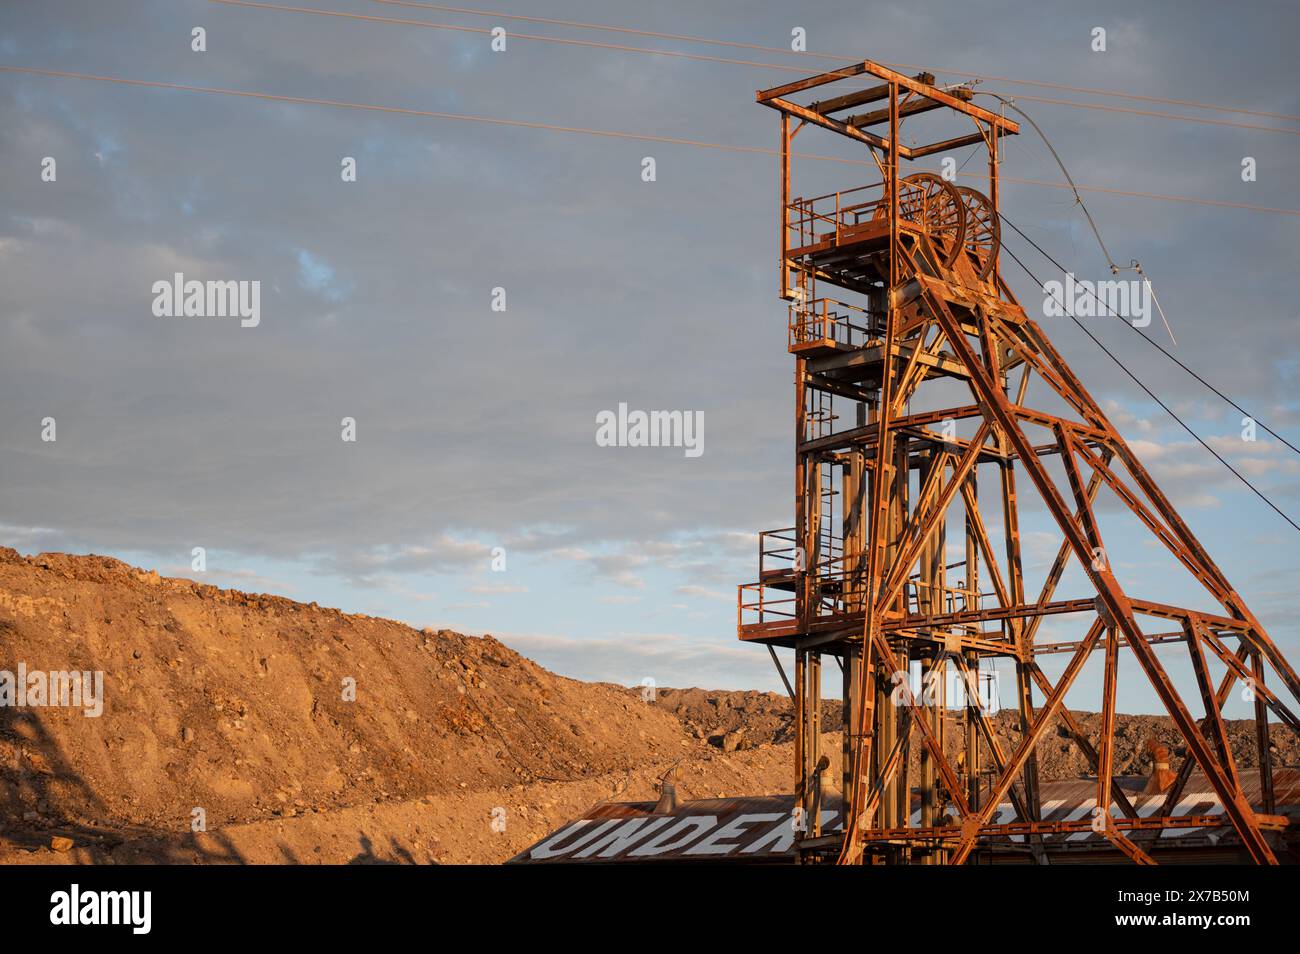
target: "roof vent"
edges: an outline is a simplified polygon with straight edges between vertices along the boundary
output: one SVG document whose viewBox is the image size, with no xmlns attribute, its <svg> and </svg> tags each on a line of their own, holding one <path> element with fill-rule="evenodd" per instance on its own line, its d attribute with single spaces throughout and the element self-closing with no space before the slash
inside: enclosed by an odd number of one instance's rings
<svg viewBox="0 0 1300 954">
<path fill-rule="evenodd" d="M 660 783 L 660 797 L 653 811 L 657 815 L 674 813 L 681 807 L 673 777 L 676 771 L 677 765 L 673 764 L 661 778 Z"/>
<path fill-rule="evenodd" d="M 1147 747 L 1153 758 L 1152 773 L 1142 794 L 1147 795 L 1161 794 L 1169 789 L 1176 779 L 1176 774 L 1170 769 L 1170 748 L 1153 738 L 1148 740 Z"/>
</svg>

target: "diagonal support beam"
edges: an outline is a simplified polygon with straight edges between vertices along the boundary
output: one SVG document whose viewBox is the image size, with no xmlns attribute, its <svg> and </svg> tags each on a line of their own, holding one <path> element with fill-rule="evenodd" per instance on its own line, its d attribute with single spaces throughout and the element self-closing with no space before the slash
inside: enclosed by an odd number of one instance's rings
<svg viewBox="0 0 1300 954">
<path fill-rule="evenodd" d="M 920 729 L 923 742 L 934 761 L 950 797 L 957 806 L 962 819 L 968 818 L 972 813 L 956 775 L 946 757 L 928 721 L 922 718 L 912 718 L 910 725 Z M 914 709 L 918 705 L 907 682 L 906 675 L 899 668 L 881 630 L 876 626 L 872 644 L 882 668 L 889 676 L 893 684 L 905 692 L 905 704 Z"/>
<path fill-rule="evenodd" d="M 1107 421 L 1104 414 L 1037 325 L 1027 318 L 1020 327 L 1042 357 L 1034 359 L 1048 361 L 1067 390 L 1060 392 L 1067 400 L 1082 402 L 1081 411 L 1094 425 L 1112 433 L 1112 448 L 1153 506 L 1155 511 L 1175 535 L 1179 543 L 1192 555 L 1202 574 L 1212 577 L 1226 595 L 1223 606 L 1231 615 L 1249 624 L 1251 644 L 1263 654 L 1295 698 L 1300 700 L 1300 678 L 1262 626 L 1230 584 L 1225 575 L 1201 544 L 1123 439 Z"/>
<path fill-rule="evenodd" d="M 1061 717 L 1074 742 L 1088 761 L 1094 772 L 1099 772 L 1101 762 L 1100 755 L 1088 739 L 1081 726 L 1069 709 L 1061 708 Z M 1127 795 L 1113 778 L 1111 784 L 1111 796 L 1129 818 L 1136 818 L 1139 814 Z M 1053 687 L 1036 662 L 1030 662 L 1029 667 L 1030 675 L 1045 697 L 1053 692 Z"/>
<path fill-rule="evenodd" d="M 885 788 L 893 779 L 902 763 L 904 754 L 908 751 L 912 733 L 912 718 L 910 712 L 905 716 L 907 722 L 905 731 L 898 737 L 880 770 L 878 779 L 871 789 L 864 803 L 859 820 L 859 824 L 869 828 Z"/>
<path fill-rule="evenodd" d="M 1208 724 L 1209 734 L 1217 750 L 1226 774 L 1236 788 L 1240 789 L 1240 781 L 1222 717 L 1221 707 L 1218 703 L 1214 689 L 1211 685 L 1200 636 L 1202 624 L 1194 614 L 1190 614 L 1183 624 L 1193 670 L 1202 699 L 1205 713 L 1203 724 Z"/>
<path fill-rule="evenodd" d="M 1104 627 L 1099 618 L 1093 624 L 1079 648 L 1072 657 L 1057 685 L 1038 713 L 1035 721 L 1008 762 L 984 805 L 975 816 L 963 823 L 964 834 L 950 862 L 958 865 L 964 863 L 973 849 L 981 827 L 989 822 L 1003 796 L 1007 793 L 1016 776 L 1025 765 L 1053 717 L 1062 706 L 1066 694 L 1077 677 Z"/>
<path fill-rule="evenodd" d="M 1193 553 L 1183 546 L 1170 529 L 1154 514 L 1139 499 L 1100 456 L 1093 454 L 1085 445 L 1079 445 L 1079 454 L 1093 469 L 1094 476 L 1102 478 L 1111 489 L 1184 566 L 1225 608 L 1229 608 L 1231 591 L 1225 589 L 1214 576 L 1206 572 Z"/>
<path fill-rule="evenodd" d="M 1137 864 L 1147 866 L 1157 865 L 1154 859 L 1112 824 L 1110 824 L 1108 818 L 1104 834 L 1108 840 L 1131 860 Z"/>
<path fill-rule="evenodd" d="M 920 554 L 977 461 L 991 428 L 986 420 L 981 426 L 960 459 L 956 462 L 951 479 L 936 494 L 936 485 L 940 482 L 946 460 L 951 458 L 951 454 L 942 454 L 934 466 L 917 502 L 917 509 L 903 536 L 910 541 L 891 569 L 881 591 L 880 605 L 888 605 L 901 589 Z"/>
<path fill-rule="evenodd" d="M 917 275 L 922 291 L 958 357 L 970 371 L 969 382 L 974 394 L 1005 435 L 1028 472 L 1097 591 L 1101 606 L 1122 631 L 1156 692 L 1174 720 L 1223 803 L 1225 812 L 1252 858 L 1258 863 L 1278 863 L 1255 821 L 1254 814 L 1239 788 L 1234 788 L 1215 761 L 1206 741 L 1134 620 L 1132 605 L 1108 567 L 1099 568 L 1091 562 L 1088 542 L 1014 416 L 1008 397 L 986 372 L 963 335 L 960 326 L 929 278 Z M 953 857 L 954 863 L 963 862 L 973 848 L 974 832 Z"/>
<path fill-rule="evenodd" d="M 1097 807 L 1104 815 L 1109 829 L 1110 813 L 1110 791 L 1112 786 L 1118 651 L 1118 638 L 1114 627 L 1107 630 L 1103 687 L 1102 722 L 1100 730 L 1097 772 L 1098 780 Z"/>
<path fill-rule="evenodd" d="M 967 482 L 962 485 L 962 494 L 973 535 L 988 567 L 995 593 L 1002 607 L 1013 606 L 1013 601 L 994 554 L 991 541 L 979 510 L 975 489 Z"/>
<path fill-rule="evenodd" d="M 979 696 L 977 683 L 965 661 L 960 654 L 953 654 L 953 658 L 965 681 L 969 714 L 976 719 L 977 725 L 988 747 L 996 769 L 1000 775 L 1006 768 L 1006 757 L 989 722 L 981 700 Z M 1031 821 L 1030 813 L 1019 793 L 1013 787 L 1009 790 L 1011 798 L 1019 817 L 1026 821 Z"/>
<path fill-rule="evenodd" d="M 1169 817 L 1180 800 L 1196 763 L 1194 759 L 1184 758 L 1175 781 L 1168 790 L 1159 812 L 1159 817 Z M 1224 675 L 1215 696 L 1216 704 L 1221 710 L 1237 678 L 1237 673 L 1230 664 L 1228 670 Z M 1243 642 L 1235 658 L 1239 662 L 1246 659 L 1248 648 Z M 1159 838 L 1163 832 L 1157 830 L 1152 836 L 1153 841 Z"/>
<path fill-rule="evenodd" d="M 1063 540 L 1048 573 L 1036 605 L 1044 606 L 1051 600 L 1066 568 L 1071 551 L 1069 540 Z M 1024 642 L 1027 647 L 1032 649 L 1037 631 L 1044 616 L 1040 615 L 1030 619 L 1025 628 Z M 1094 500 L 1102 482 L 1100 476 L 1094 472 L 1086 489 L 1087 498 L 1091 504 Z"/>
<path fill-rule="evenodd" d="M 1273 713 L 1294 731 L 1300 734 L 1300 718 L 1279 699 L 1265 684 L 1262 672 L 1253 665 L 1251 670 L 1246 669 L 1245 662 L 1248 653 L 1252 656 L 1259 655 L 1258 651 L 1253 649 L 1248 641 L 1243 641 L 1236 654 L 1229 651 L 1215 634 L 1208 629 L 1202 629 L 1202 638 L 1205 645 L 1232 671 L 1225 678 L 1232 676 L 1251 684 L 1252 690 L 1258 699 L 1262 700 Z M 1225 703 L 1220 701 L 1220 708 Z"/>
</svg>

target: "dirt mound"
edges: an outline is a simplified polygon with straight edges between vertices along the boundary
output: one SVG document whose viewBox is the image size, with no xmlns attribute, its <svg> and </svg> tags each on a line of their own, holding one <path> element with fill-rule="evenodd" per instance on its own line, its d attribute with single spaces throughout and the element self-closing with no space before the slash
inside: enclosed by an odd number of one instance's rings
<svg viewBox="0 0 1300 954">
<path fill-rule="evenodd" d="M 93 718 L 74 708 L 0 708 L 0 822 L 11 832 L 44 825 L 79 831 L 185 832 L 200 808 L 209 829 L 280 816 L 477 788 L 499 788 L 524 782 L 592 777 L 678 756 L 690 746 L 674 716 L 613 686 L 588 684 L 553 675 L 494 639 L 416 630 L 388 620 L 352 615 L 271 596 L 244 594 L 142 571 L 110 558 L 44 554 L 27 559 L 6 549 L 0 552 L 0 643 L 10 672 L 103 672 L 103 714 Z"/>
<path fill-rule="evenodd" d="M 747 750 L 765 744 L 777 744 L 791 741 L 793 729 L 793 709 L 788 696 L 758 691 L 720 691 L 692 688 L 688 689 L 657 689 L 656 704 L 675 715 L 693 738 L 702 739 L 725 751 Z M 824 701 L 822 714 L 824 731 L 836 731 L 840 728 L 842 704 L 838 701 Z"/>
</svg>

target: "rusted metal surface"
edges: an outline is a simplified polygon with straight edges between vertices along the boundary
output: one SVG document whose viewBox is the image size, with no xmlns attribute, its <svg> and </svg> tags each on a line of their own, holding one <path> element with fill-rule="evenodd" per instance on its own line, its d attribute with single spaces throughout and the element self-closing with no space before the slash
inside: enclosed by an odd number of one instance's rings
<svg viewBox="0 0 1300 954">
<path fill-rule="evenodd" d="M 795 830 L 800 824 L 794 796 L 779 795 L 756 797 L 704 799 L 687 802 L 671 813 L 654 814 L 655 802 L 607 803 L 596 807 L 509 860 L 508 864 L 701 862 L 756 863 L 792 863 L 795 859 Z M 817 819 L 823 831 L 831 832 L 842 828 L 839 800 L 826 800 Z M 801 826 L 811 832 L 812 824 Z"/>
<path fill-rule="evenodd" d="M 1104 853 L 1112 846 L 1103 828 L 1123 831 L 1130 843 L 1145 855 L 1160 854 L 1174 861 L 1184 852 L 1212 850 L 1227 858 L 1243 853 L 1243 844 L 1205 774 L 1193 771 L 1186 789 L 1167 815 L 1162 817 L 1165 799 L 1162 793 L 1143 794 L 1146 779 L 1128 778 L 1119 780 L 1137 810 L 1135 819 L 1115 819 L 1106 827 L 1096 820 L 1096 780 L 1042 783 L 1044 836 L 1043 847 L 1055 857 L 1060 854 Z M 1300 770 L 1288 769 L 1278 772 L 1276 793 L 1281 805 L 1270 811 L 1257 777 L 1243 783 L 1243 795 L 1256 812 L 1267 841 L 1276 852 L 1300 849 Z M 1002 802 L 981 835 L 979 850 L 1004 853 L 1023 852 L 1027 835 L 1016 832 L 1016 809 L 1008 802 Z M 960 837 L 955 827 L 948 837 Z M 917 824 L 907 837 L 916 837 Z M 1129 852 L 1116 846 L 1131 861 Z M 919 811 L 912 820 L 919 824 Z"/>
<path fill-rule="evenodd" d="M 792 791 L 804 812 L 813 812 L 821 791 L 815 702 L 823 656 L 834 656 L 845 673 L 847 739 L 839 768 L 847 794 L 848 837 L 830 849 L 813 827 L 794 848 L 800 859 L 860 862 L 885 843 L 884 860 L 963 863 L 984 846 L 1005 804 L 1035 860 L 1087 832 L 1052 830 L 1049 787 L 1039 782 L 1035 748 L 1058 716 L 1096 775 L 1086 786 L 1106 849 L 1138 863 L 1155 861 L 1189 830 L 1188 814 L 1175 811 L 1195 783 L 1219 805 L 1217 829 L 1227 825 L 1240 852 L 1256 863 L 1277 862 L 1268 820 L 1281 800 L 1266 734 L 1269 717 L 1300 726 L 1289 706 L 1300 694 L 1296 673 L 1087 390 L 1017 300 L 998 270 L 1001 237 L 998 207 L 1001 140 L 1020 131 L 1016 123 L 974 105 L 968 90 L 936 87 L 930 74 L 907 77 L 869 60 L 757 93 L 757 102 L 779 112 L 781 129 L 779 293 L 789 304 L 789 349 L 796 367 L 795 526 L 761 539 L 759 581 L 739 588 L 738 637 L 795 651 L 796 751 Z M 1112 776 L 1117 685 L 1136 675 L 1149 685 L 1183 737 L 1184 761 L 1154 812 Z M 1009 746 L 997 745 L 976 700 L 960 702 L 970 715 L 958 765 L 944 757 L 943 692 L 917 698 L 894 682 L 914 664 L 942 686 L 950 672 L 978 681 L 982 662 L 1001 659 L 1013 674 L 1018 734 Z M 1102 487 L 1192 575 L 1195 605 L 1177 606 L 1145 599 L 1109 565 L 1104 546 L 1109 516 L 1095 505 Z M 807 125 L 864 148 L 879 172 L 877 180 L 807 199 L 793 186 L 791 141 Z M 1061 533 L 1056 559 L 1030 594 L 1022 559 L 1020 496 L 1034 494 Z M 1065 695 L 1095 651 L 1104 654 L 1099 734 L 1089 739 L 1064 706 Z M 913 161 L 982 142 L 988 158 L 985 188 L 958 187 Z M 1224 724 L 1223 705 L 1243 685 L 1253 693 L 1256 771 L 1240 771 Z M 897 829 L 933 828 L 947 806 L 956 811 L 956 827 L 925 852 L 913 851 Z M 1087 631 L 1085 637 L 1036 643 L 1041 621 L 1049 616 Z M 1194 684 L 1177 688 L 1157 650 L 1185 659 Z M 1034 660 L 1039 653 L 1070 654 L 1054 683 Z M 1072 562 L 1087 580 L 1082 595 L 1056 594 Z M 950 528 L 960 520 L 966 558 L 948 564 Z M 907 752 L 921 748 L 920 778 L 909 780 Z M 922 813 L 912 822 L 908 798 L 918 783 Z M 993 784 L 981 787 L 982 759 L 993 761 Z M 853 115 L 845 112 L 869 102 L 883 105 Z"/>
</svg>

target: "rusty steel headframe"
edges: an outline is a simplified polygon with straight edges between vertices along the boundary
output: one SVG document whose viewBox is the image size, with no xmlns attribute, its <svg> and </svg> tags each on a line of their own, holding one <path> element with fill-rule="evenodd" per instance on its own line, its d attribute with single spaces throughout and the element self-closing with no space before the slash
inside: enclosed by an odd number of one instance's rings
<svg viewBox="0 0 1300 954">
<path fill-rule="evenodd" d="M 969 88 L 939 89 L 930 74 L 907 76 L 869 61 L 757 93 L 757 101 L 779 112 L 781 151 L 779 293 L 789 303 L 789 350 L 796 358 L 795 527 L 760 534 L 760 579 L 738 590 L 739 638 L 795 650 L 795 797 L 809 823 L 797 846 L 805 861 L 962 863 L 1001 837 L 1016 839 L 1038 858 L 1078 830 L 1080 822 L 1044 821 L 1035 749 L 1057 718 L 1096 774 L 1093 829 L 1128 859 L 1150 864 L 1163 831 L 1187 827 L 1174 809 L 1197 768 L 1223 808 L 1205 824 L 1221 824 L 1255 863 L 1276 863 L 1276 799 L 1268 740 L 1268 714 L 1299 730 L 1293 711 L 1266 685 L 1267 670 L 1300 700 L 1296 673 L 1094 400 L 1017 300 L 999 272 L 999 140 L 1020 131 L 1016 122 L 972 104 Z M 1113 772 L 1116 683 L 1131 656 L 1185 739 L 1186 757 L 1159 810 L 1138 810 Z M 1096 499 L 1102 490 L 1162 544 L 1214 601 L 1213 609 L 1196 610 L 1140 599 L 1123 586 L 1107 560 Z M 805 126 L 818 126 L 866 148 L 880 175 L 873 184 L 809 198 L 791 196 L 792 141 Z M 849 807 L 843 832 L 819 830 L 827 759 L 820 751 L 821 663 L 829 654 L 843 669 L 842 789 Z M 1016 472 L 1025 473 L 1062 536 L 1038 598 L 1025 599 Z M 1224 728 L 1223 705 L 1239 680 L 1253 690 L 1259 782 L 1248 798 Z M 1018 738 L 1011 752 L 1003 749 L 979 692 L 981 661 L 1001 658 L 1014 667 Z M 964 188 L 926 169 L 905 175 L 900 164 L 982 143 L 987 151 L 987 191 Z M 1092 740 L 1062 702 L 1093 651 L 1104 653 L 1100 733 Z M 1174 641 L 1185 648 L 1204 712 L 1198 718 L 1186 705 L 1153 647 Z M 900 142 L 903 121 L 924 113 L 975 127 L 920 146 Z M 945 684 L 950 674 L 964 687 L 961 755 L 954 766 L 945 755 Z M 1035 644 L 1043 618 L 1081 613 L 1091 623 L 1079 641 Z M 1088 596 L 1058 600 L 1055 593 L 1072 556 L 1088 580 Z M 920 743 L 919 810 L 914 816 L 907 764 L 913 740 Z M 947 527 L 961 519 L 966 559 L 948 564 Z M 1036 657 L 1069 652 L 1064 670 L 1053 684 Z M 802 105 L 791 99 L 834 84 L 853 88 Z M 1030 382 L 1059 410 L 1053 414 L 1028 406 Z M 920 666 L 928 693 L 918 699 L 908 683 L 911 666 Z M 1143 632 L 1138 617 L 1170 621 L 1167 632 Z M 1005 798 L 1014 809 L 1015 821 L 994 823 Z M 991 471 L 993 493 L 979 493 L 980 470 Z M 998 517 L 991 529 L 980 509 L 992 501 Z M 1223 670 L 1215 686 L 1207 652 Z M 837 298 L 820 296 L 818 285 L 831 285 Z M 836 118 L 871 102 L 879 108 Z"/>
</svg>

